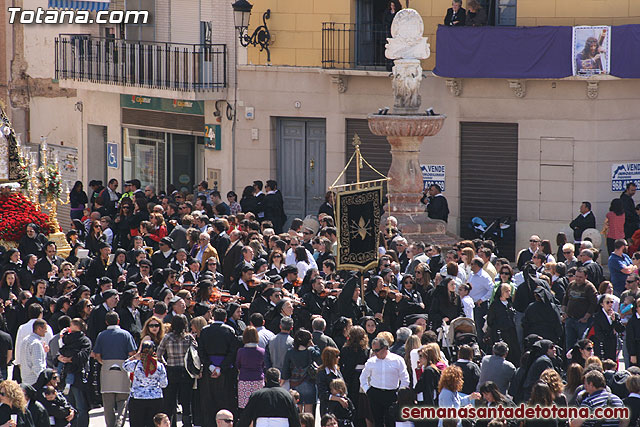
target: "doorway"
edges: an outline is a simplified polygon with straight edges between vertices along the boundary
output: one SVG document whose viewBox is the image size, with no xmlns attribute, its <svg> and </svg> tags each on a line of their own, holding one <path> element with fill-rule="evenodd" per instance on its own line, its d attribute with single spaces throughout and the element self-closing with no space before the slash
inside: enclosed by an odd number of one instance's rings
<svg viewBox="0 0 640 427">
<path fill-rule="evenodd" d="M 87 128 L 87 137 L 88 141 L 87 146 L 87 151 L 92 154 L 87 156 L 87 177 L 89 181 L 94 180 L 100 180 L 106 187 L 107 183 L 106 155 L 107 127 L 105 126 L 89 124 Z"/>
<path fill-rule="evenodd" d="M 460 122 L 461 147 L 460 162 L 460 237 L 472 239 L 477 237 L 470 226 L 472 217 L 481 217 L 487 225 L 498 218 L 510 217 L 512 226 L 504 231 L 502 239 L 496 242 L 502 256 L 514 261 L 515 253 L 515 232 L 517 216 L 518 158 L 518 123 L 464 122 Z"/>
<path fill-rule="evenodd" d="M 307 215 L 317 215 L 319 207 L 323 203 L 326 190 L 325 182 L 326 168 L 326 132 L 324 119 L 279 119 L 277 129 L 277 182 L 284 199 L 284 209 L 288 219 L 284 228 L 288 227 L 293 218 L 303 218 Z"/>
</svg>

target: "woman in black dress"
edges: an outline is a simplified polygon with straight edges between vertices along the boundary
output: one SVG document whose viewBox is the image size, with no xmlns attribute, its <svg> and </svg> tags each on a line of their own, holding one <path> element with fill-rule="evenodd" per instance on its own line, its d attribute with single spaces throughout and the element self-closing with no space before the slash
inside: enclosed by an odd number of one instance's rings
<svg viewBox="0 0 640 427">
<path fill-rule="evenodd" d="M 439 328 L 443 321 L 447 323 L 456 318 L 464 315 L 460 297 L 455 293 L 456 288 L 454 278 L 447 277 L 434 289 L 430 314 L 431 318 L 431 322 L 434 328 Z"/>
<path fill-rule="evenodd" d="M 517 337 L 515 321 L 514 322 L 515 310 L 512 306 L 511 301 L 511 287 L 507 284 L 502 284 L 496 292 L 496 296 L 493 301 L 488 310 L 487 319 L 487 323 L 490 333 L 491 342 L 505 341 L 509 347 L 509 352 L 507 356 L 507 360 L 511 361 L 514 365 L 519 366 L 520 358 L 519 342 Z"/>
<path fill-rule="evenodd" d="M 438 385 L 440 380 L 441 372 L 439 368 L 435 365 L 440 359 L 438 344 L 431 343 L 421 348 L 418 352 L 418 372 L 419 378 L 413 389 L 418 397 L 418 402 L 420 406 L 431 407 L 436 407 L 438 403 Z M 420 424 L 424 426 L 436 426 L 439 421 L 432 419 L 423 421 L 425 422 Z"/>
<path fill-rule="evenodd" d="M 617 360 L 617 346 L 618 334 L 626 329 L 620 320 L 620 315 L 613 310 L 613 298 L 608 294 L 602 294 L 599 301 L 600 307 L 595 313 L 593 317 L 593 321 L 594 335 L 592 339 L 594 343 L 594 353 L 602 360 L 608 359 Z"/>
<path fill-rule="evenodd" d="M 72 220 L 77 219 L 81 219 L 83 216 L 83 212 L 88 201 L 87 195 L 83 189 L 83 183 L 80 181 L 76 181 L 72 189 L 69 193 L 70 211 L 71 209 L 70 216 Z"/>
<path fill-rule="evenodd" d="M 348 390 L 348 395 L 353 402 L 356 408 L 356 425 L 358 425 L 357 421 L 366 419 L 373 420 L 366 395 L 360 392 L 360 384 L 359 377 L 370 354 L 369 342 L 366 334 L 363 328 L 359 326 L 353 326 L 349 331 L 346 344 L 341 348 L 339 366 Z"/>
</svg>

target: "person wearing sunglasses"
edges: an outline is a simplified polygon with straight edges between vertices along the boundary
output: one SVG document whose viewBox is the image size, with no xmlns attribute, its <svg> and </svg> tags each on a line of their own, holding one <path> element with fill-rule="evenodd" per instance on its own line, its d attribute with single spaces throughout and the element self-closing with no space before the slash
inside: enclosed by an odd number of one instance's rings
<svg viewBox="0 0 640 427">
<path fill-rule="evenodd" d="M 592 339 L 594 343 L 594 352 L 602 360 L 608 359 L 617 360 L 617 348 L 618 334 L 625 330 L 620 320 L 620 316 L 613 308 L 614 299 L 608 294 L 604 293 L 599 300 L 599 309 L 595 312 L 593 321 L 594 333 Z"/>
<path fill-rule="evenodd" d="M 517 266 L 518 270 L 523 271 L 525 264 L 531 260 L 533 256 L 537 251 L 541 242 L 540 237 L 536 235 L 532 235 L 529 240 L 529 247 L 520 251 L 517 257 Z"/>
</svg>

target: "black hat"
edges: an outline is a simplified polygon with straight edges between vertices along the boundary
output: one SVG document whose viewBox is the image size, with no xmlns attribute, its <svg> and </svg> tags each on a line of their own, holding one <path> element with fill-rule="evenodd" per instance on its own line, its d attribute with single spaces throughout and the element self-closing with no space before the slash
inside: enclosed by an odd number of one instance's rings
<svg viewBox="0 0 640 427">
<path fill-rule="evenodd" d="M 124 182 L 125 187 L 126 186 L 129 186 L 133 184 L 132 180 L 128 180 Z"/>
<path fill-rule="evenodd" d="M 110 283 L 112 284 L 113 282 L 111 278 L 105 276 L 98 279 L 98 285 L 101 286 Z"/>
<path fill-rule="evenodd" d="M 198 302 L 194 307 L 194 316 L 202 316 L 209 312 L 211 308 L 210 304 L 206 302 Z"/>
<path fill-rule="evenodd" d="M 177 296 L 174 296 L 169 302 L 169 307 L 173 306 L 173 304 L 177 303 L 181 298 Z"/>
<path fill-rule="evenodd" d="M 110 289 L 102 293 L 103 302 L 110 298 L 118 295 L 118 292 L 114 289 Z"/>
<path fill-rule="evenodd" d="M 107 243 L 103 241 L 101 241 L 98 245 L 98 249 L 101 250 L 105 248 L 111 248 L 111 246 Z"/>
<path fill-rule="evenodd" d="M 281 276 L 277 275 L 272 275 L 274 276 L 268 276 L 268 280 L 272 283 L 274 284 L 278 282 L 283 280 Z"/>
<path fill-rule="evenodd" d="M 253 266 L 246 264 L 244 265 L 243 265 L 240 271 L 242 272 L 240 273 L 245 273 L 249 271 L 255 271 Z"/>
<path fill-rule="evenodd" d="M 142 259 L 139 263 L 140 266 L 145 265 L 149 267 L 152 267 L 152 265 L 151 261 L 145 258 L 146 259 Z"/>
<path fill-rule="evenodd" d="M 174 240 L 170 237 L 163 237 L 160 241 L 159 243 L 161 244 L 165 244 L 169 246 L 171 249 L 173 246 Z"/>
<path fill-rule="evenodd" d="M 281 270 L 280 274 L 283 278 L 284 277 L 288 274 L 295 273 L 297 274 L 298 270 L 296 266 L 291 265 L 287 265 Z"/>
<path fill-rule="evenodd" d="M 428 315 L 426 314 L 411 314 L 413 315 L 409 315 L 405 316 L 405 324 L 407 325 L 411 325 L 415 323 L 418 319 L 423 319 L 428 322 Z"/>
<path fill-rule="evenodd" d="M 227 309 L 227 317 L 230 318 L 233 314 L 240 306 L 239 304 L 232 302 L 228 304 Z"/>
<path fill-rule="evenodd" d="M 261 258 L 259 258 L 254 264 L 254 269 L 255 271 L 260 270 L 258 269 L 264 265 L 267 265 L 267 261 Z"/>
<path fill-rule="evenodd" d="M 268 288 L 263 292 L 263 296 L 268 299 L 269 298 L 275 293 L 277 292 L 281 292 L 281 289 L 279 288 Z"/>
</svg>

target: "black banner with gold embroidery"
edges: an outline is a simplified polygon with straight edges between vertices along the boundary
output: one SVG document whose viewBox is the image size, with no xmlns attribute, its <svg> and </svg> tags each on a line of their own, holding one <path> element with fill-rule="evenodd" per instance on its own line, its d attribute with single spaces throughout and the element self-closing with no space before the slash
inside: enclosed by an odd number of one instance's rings
<svg viewBox="0 0 640 427">
<path fill-rule="evenodd" d="M 337 261 L 337 268 L 341 270 L 352 270 L 365 271 L 377 265 L 378 257 L 380 216 L 382 203 L 382 187 L 378 186 L 361 190 L 341 192 L 337 194 L 337 201 L 336 205 L 337 217 L 338 252 Z"/>
</svg>

